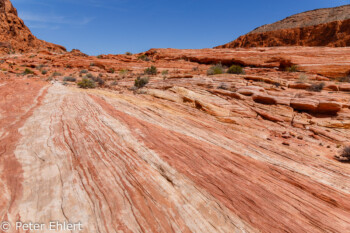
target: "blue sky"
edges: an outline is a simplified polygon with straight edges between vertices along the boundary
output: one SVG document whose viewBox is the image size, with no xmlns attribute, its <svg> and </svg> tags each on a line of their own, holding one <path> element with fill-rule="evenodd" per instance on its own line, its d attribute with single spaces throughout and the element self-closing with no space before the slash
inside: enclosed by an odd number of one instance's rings
<svg viewBox="0 0 350 233">
<path fill-rule="evenodd" d="M 18 11 L 20 16 L 33 33 L 38 38 L 65 46 L 69 50 L 76 48 L 91 55 L 106 54 L 116 54 L 128 51 L 135 53 L 145 51 L 151 48 L 209 48 L 229 42 L 241 35 L 246 33 L 261 25 L 275 22 L 293 14 L 315 9 L 350 4 L 350 0 L 296 0 L 292 1 L 280 0 L 246 0 L 240 1 L 226 0 L 99 0 L 11 0 Z"/>
</svg>

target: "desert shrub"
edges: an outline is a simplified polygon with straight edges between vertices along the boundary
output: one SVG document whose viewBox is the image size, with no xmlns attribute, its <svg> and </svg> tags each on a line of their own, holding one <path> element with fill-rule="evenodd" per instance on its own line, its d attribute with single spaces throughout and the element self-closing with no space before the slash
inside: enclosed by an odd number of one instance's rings
<svg viewBox="0 0 350 233">
<path fill-rule="evenodd" d="M 128 75 L 129 71 L 127 69 L 123 69 L 119 71 L 119 76 L 122 78 L 124 78 Z"/>
<path fill-rule="evenodd" d="M 97 57 L 98 59 L 102 59 L 104 57 L 102 55 L 98 55 Z"/>
<path fill-rule="evenodd" d="M 350 76 L 345 76 L 347 77 L 342 77 L 337 79 L 337 81 L 342 82 L 350 82 Z"/>
<path fill-rule="evenodd" d="M 109 85 L 114 86 L 118 85 L 118 82 L 116 81 L 114 81 Z"/>
<path fill-rule="evenodd" d="M 110 68 L 108 71 L 108 73 L 115 73 L 115 69 L 114 68 Z"/>
<path fill-rule="evenodd" d="M 43 64 L 38 64 L 40 65 L 36 66 L 36 69 L 40 70 L 44 67 L 46 66 Z"/>
<path fill-rule="evenodd" d="M 277 82 L 274 82 L 273 85 L 278 88 L 279 87 L 281 86 L 281 83 Z"/>
<path fill-rule="evenodd" d="M 69 76 L 68 77 L 64 77 L 63 81 L 70 82 L 76 82 L 76 78 Z"/>
<path fill-rule="evenodd" d="M 162 73 L 163 76 L 168 75 L 169 71 L 167 70 L 163 70 Z"/>
<path fill-rule="evenodd" d="M 216 64 L 218 65 L 214 65 L 209 68 L 207 72 L 208 75 L 210 75 L 223 74 L 224 72 L 224 67 L 220 64 Z"/>
<path fill-rule="evenodd" d="M 58 72 L 55 72 L 51 75 L 54 77 L 58 76 L 62 76 L 62 74 Z"/>
<path fill-rule="evenodd" d="M 298 67 L 296 65 L 292 65 L 290 66 L 285 68 L 287 72 L 297 72 L 298 71 Z"/>
<path fill-rule="evenodd" d="M 156 75 L 157 73 L 157 68 L 154 66 L 150 66 L 152 67 L 147 68 L 144 70 L 144 74 L 149 75 Z"/>
<path fill-rule="evenodd" d="M 90 73 L 88 73 L 85 77 L 85 78 L 90 79 L 95 82 L 97 82 L 100 86 L 105 84 L 105 82 L 101 77 L 101 75 L 100 75 L 97 77 L 93 75 Z"/>
<path fill-rule="evenodd" d="M 150 61 L 150 59 L 147 55 L 143 54 L 139 56 L 138 59 L 144 61 Z"/>
<path fill-rule="evenodd" d="M 92 80 L 87 78 L 83 78 L 82 81 L 78 82 L 77 85 L 81 88 L 87 89 L 90 88 L 95 88 L 96 86 L 95 82 Z"/>
<path fill-rule="evenodd" d="M 23 73 L 23 75 L 33 74 L 35 73 L 31 70 L 27 68 L 26 68 Z"/>
<path fill-rule="evenodd" d="M 220 83 L 220 85 L 216 88 L 219 89 L 228 90 L 229 88 L 227 84 L 225 83 Z"/>
<path fill-rule="evenodd" d="M 96 82 L 101 86 L 105 84 L 105 81 L 100 77 L 98 77 L 93 80 Z"/>
<path fill-rule="evenodd" d="M 95 63 L 91 62 L 90 65 L 91 66 L 95 66 Z"/>
<path fill-rule="evenodd" d="M 344 159 L 350 160 L 350 146 L 348 146 L 344 148 L 342 152 L 341 157 L 346 158 Z"/>
<path fill-rule="evenodd" d="M 134 55 L 130 52 L 125 52 L 125 55 L 132 56 L 130 55 Z"/>
<path fill-rule="evenodd" d="M 241 66 L 237 65 L 233 65 L 228 69 L 227 73 L 234 74 L 243 74 L 244 72 L 243 68 Z"/>
<path fill-rule="evenodd" d="M 80 74 L 84 74 L 88 73 L 88 70 L 84 69 L 80 71 Z"/>
<path fill-rule="evenodd" d="M 323 83 L 312 84 L 309 89 L 309 91 L 317 92 L 321 92 L 323 89 L 325 85 L 325 83 L 321 82 Z"/>
<path fill-rule="evenodd" d="M 308 81 L 308 79 L 307 75 L 303 73 L 304 74 L 300 74 L 297 82 L 300 83 L 304 83 Z"/>
<path fill-rule="evenodd" d="M 136 79 L 135 80 L 134 86 L 138 88 L 141 88 L 147 85 L 149 81 L 149 77 L 139 77 Z"/>
</svg>

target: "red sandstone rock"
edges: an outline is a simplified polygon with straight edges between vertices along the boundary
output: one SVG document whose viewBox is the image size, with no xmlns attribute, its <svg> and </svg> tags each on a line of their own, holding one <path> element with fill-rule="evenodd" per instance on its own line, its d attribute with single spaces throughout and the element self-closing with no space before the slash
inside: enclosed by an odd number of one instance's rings
<svg viewBox="0 0 350 233">
<path fill-rule="evenodd" d="M 317 112 L 324 112 L 328 113 L 339 112 L 342 108 L 342 104 L 336 102 L 328 101 L 320 101 L 318 106 L 317 108 Z"/>
<path fill-rule="evenodd" d="M 308 99 L 291 99 L 290 105 L 293 109 L 297 110 L 308 111 L 315 111 L 317 109 L 319 102 L 314 100 Z"/>
<path fill-rule="evenodd" d="M 236 40 L 227 44 L 216 47 L 219 48 L 255 47 L 293 46 L 322 46 L 341 47 L 350 46 L 350 16 L 349 18 L 350 5 L 340 7 L 314 10 L 291 16 L 285 19 L 269 25 L 265 25 L 254 30 L 246 35 L 240 37 Z"/>
<path fill-rule="evenodd" d="M 17 10 L 13 6 L 9 0 L 0 0 L 0 19 L 1 23 L 0 28 L 0 53 L 26 52 L 32 51 L 36 51 L 45 50 L 53 52 L 64 52 L 66 51 L 64 47 L 50 43 L 37 39 L 25 25 L 23 21 L 17 16 Z"/>
<path fill-rule="evenodd" d="M 256 93 L 252 96 L 252 98 L 253 100 L 258 103 L 267 104 L 275 104 L 277 103 L 276 99 L 272 96 L 266 94 Z"/>
<path fill-rule="evenodd" d="M 339 86 L 339 90 L 342 91 L 348 91 L 346 92 L 350 91 L 350 84 L 343 84 Z"/>
<path fill-rule="evenodd" d="M 288 83 L 288 88 L 300 89 L 304 89 L 305 90 L 310 88 L 311 86 L 311 84 L 305 83 L 290 83 L 289 85 Z"/>
</svg>

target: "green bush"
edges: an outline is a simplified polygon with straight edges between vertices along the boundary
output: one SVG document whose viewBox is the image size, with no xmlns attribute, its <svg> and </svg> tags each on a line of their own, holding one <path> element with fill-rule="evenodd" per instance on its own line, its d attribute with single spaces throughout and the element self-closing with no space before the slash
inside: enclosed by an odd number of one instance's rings
<svg viewBox="0 0 350 233">
<path fill-rule="evenodd" d="M 169 74 L 169 71 L 167 70 L 163 70 L 162 73 L 163 77 L 164 76 Z"/>
<path fill-rule="evenodd" d="M 295 65 L 293 65 L 289 67 L 286 67 L 286 71 L 289 72 L 298 72 L 298 67 Z"/>
<path fill-rule="evenodd" d="M 115 69 L 114 68 L 110 68 L 108 71 L 108 73 L 115 73 Z"/>
<path fill-rule="evenodd" d="M 90 73 L 88 73 L 84 76 L 87 78 L 93 79 L 91 78 L 95 77 Z"/>
<path fill-rule="evenodd" d="M 220 64 L 216 64 L 218 65 L 214 65 L 209 68 L 207 72 L 208 75 L 210 75 L 223 74 L 224 72 L 224 67 Z"/>
<path fill-rule="evenodd" d="M 76 78 L 69 76 L 68 77 L 64 77 L 63 81 L 70 82 L 76 82 Z"/>
<path fill-rule="evenodd" d="M 135 80 L 134 86 L 138 88 L 141 88 L 145 86 L 149 83 L 149 78 L 147 77 L 139 77 L 136 79 Z"/>
<path fill-rule="evenodd" d="M 24 75 L 33 74 L 35 73 L 31 70 L 27 68 L 26 68 L 23 73 Z"/>
<path fill-rule="evenodd" d="M 58 76 L 62 76 L 62 74 L 58 72 L 55 72 L 51 75 L 54 77 Z"/>
<path fill-rule="evenodd" d="M 325 85 L 325 83 L 321 82 L 323 83 L 312 84 L 309 89 L 309 91 L 317 92 L 321 92 L 323 89 Z"/>
<path fill-rule="evenodd" d="M 87 78 L 83 78 L 82 81 L 78 82 L 77 85 L 81 88 L 87 89 L 90 88 L 95 88 L 96 86 L 95 82 L 92 80 Z"/>
<path fill-rule="evenodd" d="M 156 75 L 157 73 L 157 68 L 154 66 L 152 66 L 144 70 L 144 74 L 149 75 Z"/>
<path fill-rule="evenodd" d="M 243 74 L 244 72 L 243 68 L 241 66 L 237 65 L 233 65 L 228 69 L 227 73 L 234 74 Z"/>
<path fill-rule="evenodd" d="M 150 61 L 150 59 L 147 55 L 143 54 L 139 56 L 138 59 L 144 61 Z"/>
<path fill-rule="evenodd" d="M 130 55 L 134 55 L 130 52 L 126 52 L 125 55 L 132 56 Z"/>
<path fill-rule="evenodd" d="M 40 72 L 44 75 L 45 75 L 49 72 L 47 70 L 43 70 Z"/>
<path fill-rule="evenodd" d="M 80 71 L 80 74 L 84 74 L 88 73 L 88 70 L 84 69 Z"/>
</svg>

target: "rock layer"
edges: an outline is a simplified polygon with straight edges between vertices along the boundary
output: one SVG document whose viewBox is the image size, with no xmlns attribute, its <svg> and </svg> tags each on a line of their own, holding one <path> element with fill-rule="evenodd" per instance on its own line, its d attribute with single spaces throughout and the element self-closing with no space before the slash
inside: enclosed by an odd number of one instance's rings
<svg viewBox="0 0 350 233">
<path fill-rule="evenodd" d="M 60 221 L 81 222 L 84 228 L 82 232 L 318 232 L 350 232 L 350 170 L 348 164 L 339 162 L 333 158 L 350 139 L 350 113 L 348 95 L 344 91 L 311 93 L 303 89 L 288 88 L 288 83 L 298 78 L 291 74 L 270 69 L 256 69 L 246 69 L 247 75 L 233 75 L 229 74 L 213 76 L 199 75 L 164 78 L 160 75 L 152 76 L 146 88 L 134 91 L 130 90 L 136 76 L 126 76 L 118 79 L 118 85 L 94 90 L 80 90 L 72 83 L 62 85 L 58 76 L 49 82 L 40 81 L 39 77 L 18 77 L 10 73 L 0 76 L 0 187 L 2 191 L 0 198 L 0 219 L 13 223 L 17 221 L 47 223 L 52 220 Z M 91 73 L 111 74 L 101 67 L 91 67 Z M 114 59 L 103 58 L 101 63 L 110 64 Z M 297 108 L 308 103 L 315 108 Z M 73 74 L 77 67 L 64 68 Z M 311 82 L 318 82 L 315 78 L 310 75 Z"/>
</svg>

